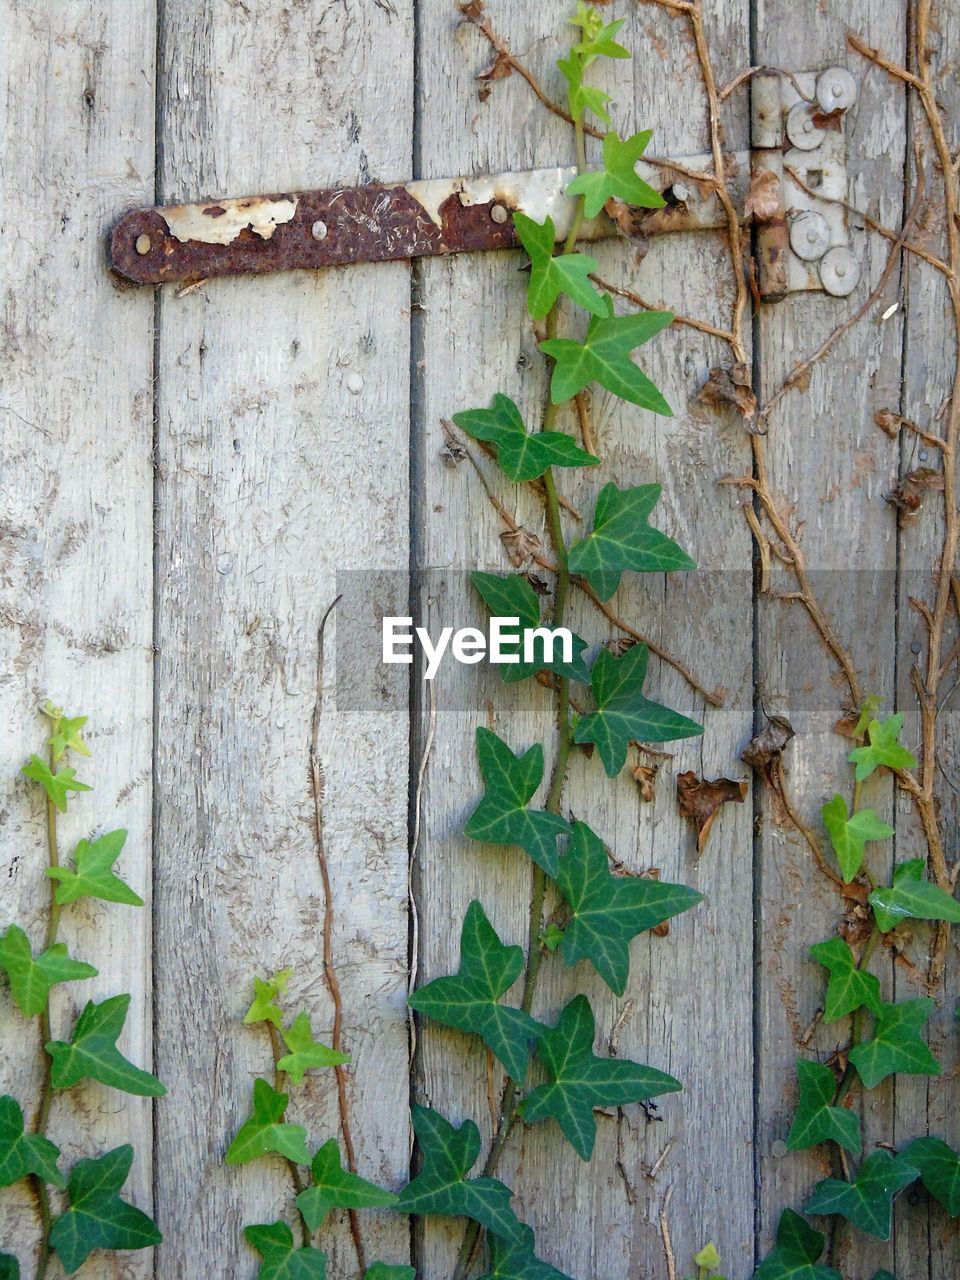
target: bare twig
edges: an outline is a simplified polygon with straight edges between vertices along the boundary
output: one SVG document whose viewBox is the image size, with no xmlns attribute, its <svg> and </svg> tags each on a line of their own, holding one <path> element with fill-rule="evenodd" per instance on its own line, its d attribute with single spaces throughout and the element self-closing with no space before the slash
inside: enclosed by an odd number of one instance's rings
<svg viewBox="0 0 960 1280">
<path fill-rule="evenodd" d="M 609 293 L 631 301 L 638 307 L 645 310 L 671 310 L 668 308 L 650 303 L 633 290 L 607 282 L 595 274 L 589 277 L 600 287 Z M 716 337 L 728 343 L 733 342 L 733 335 L 729 332 L 698 319 L 673 313 L 672 325 L 687 326 Z"/>
</svg>

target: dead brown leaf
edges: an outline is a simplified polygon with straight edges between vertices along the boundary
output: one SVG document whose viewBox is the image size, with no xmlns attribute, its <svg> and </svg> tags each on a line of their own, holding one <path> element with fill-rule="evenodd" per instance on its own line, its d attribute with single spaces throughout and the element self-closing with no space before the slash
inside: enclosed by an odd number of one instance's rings
<svg viewBox="0 0 960 1280">
<path fill-rule="evenodd" d="M 656 780 L 660 765 L 648 765 L 638 764 L 632 772 L 632 777 L 638 784 L 641 800 L 645 803 L 650 803 L 654 801 L 656 793 Z"/>
<path fill-rule="evenodd" d="M 903 420 L 901 416 L 888 409 L 881 409 L 874 414 L 874 423 L 891 438 L 896 439 Z"/>
<path fill-rule="evenodd" d="M 926 493 L 931 492 L 942 492 L 944 488 L 944 474 L 936 468 L 922 467 L 909 472 L 894 491 L 885 495 L 887 501 L 902 511 L 912 514 L 920 510 Z"/>
<path fill-rule="evenodd" d="M 789 722 L 783 716 L 768 716 L 766 726 L 751 741 L 741 754 L 741 760 L 759 774 L 764 785 L 770 792 L 775 804 L 777 821 L 783 823 L 788 819 L 788 813 L 781 787 L 781 760 L 783 752 L 795 733 Z"/>
<path fill-rule="evenodd" d="M 698 855 L 703 853 L 713 824 L 721 806 L 726 803 L 744 803 L 749 786 L 745 780 L 734 780 L 723 777 L 714 780 L 700 779 L 693 770 L 678 774 L 676 782 L 678 804 L 681 813 L 696 824 L 698 836 L 697 843 Z"/>
<path fill-rule="evenodd" d="M 753 174 L 745 203 L 745 216 L 753 215 L 755 219 L 762 222 L 774 219 L 781 211 L 780 184 L 778 175 L 771 170 L 763 170 Z"/>
<path fill-rule="evenodd" d="M 609 197 L 604 206 L 605 212 L 623 234 L 632 240 L 641 253 L 641 262 L 649 250 L 649 242 L 643 231 L 650 211 L 630 205 L 614 197 Z"/>
<path fill-rule="evenodd" d="M 515 530 L 506 530 L 500 535 L 512 563 L 517 567 L 522 567 L 542 551 L 542 542 L 538 536 L 521 527 Z"/>
<path fill-rule="evenodd" d="M 698 397 L 699 401 L 715 411 L 721 412 L 728 407 L 733 407 L 741 417 L 748 421 L 753 418 L 757 410 L 757 399 L 750 384 L 750 371 L 746 363 L 738 363 L 729 367 L 716 367 L 711 369 L 708 380 L 701 389 Z"/>
</svg>

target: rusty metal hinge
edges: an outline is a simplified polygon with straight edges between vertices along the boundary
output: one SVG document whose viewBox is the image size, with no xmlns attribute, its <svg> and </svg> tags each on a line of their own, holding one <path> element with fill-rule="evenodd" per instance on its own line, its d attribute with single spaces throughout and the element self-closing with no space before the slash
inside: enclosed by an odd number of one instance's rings
<svg viewBox="0 0 960 1280">
<path fill-rule="evenodd" d="M 307 269 L 513 247 L 517 244 L 511 214 L 518 210 L 540 222 L 550 214 L 559 240 L 567 235 L 574 204 L 563 194 L 575 171 L 564 167 L 517 173 L 276 194 L 134 210 L 123 215 L 111 233 L 110 266 L 135 283 L 150 284 L 292 269 Z M 728 179 L 735 207 L 743 211 L 750 183 L 762 179 L 776 203 L 757 226 L 758 276 L 762 296 L 771 300 L 799 290 L 822 289 L 839 295 L 853 291 L 860 273 L 849 250 L 845 209 L 846 181 L 843 111 L 855 100 L 856 86 L 845 68 L 788 76 L 770 72 L 756 76 L 753 95 L 752 151 L 730 155 Z M 711 170 L 710 155 L 678 160 L 679 171 L 640 162 L 637 172 L 668 201 L 662 210 L 631 210 L 631 234 L 645 236 L 724 227 L 726 216 L 714 191 L 691 175 Z M 604 214 L 582 228 L 582 240 L 595 240 L 623 234 L 616 222 Z"/>
</svg>

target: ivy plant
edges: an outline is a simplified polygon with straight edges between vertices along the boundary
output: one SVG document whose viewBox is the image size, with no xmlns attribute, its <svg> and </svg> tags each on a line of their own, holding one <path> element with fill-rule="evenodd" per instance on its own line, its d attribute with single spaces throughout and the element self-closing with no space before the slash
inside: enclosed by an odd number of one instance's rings
<svg viewBox="0 0 960 1280">
<path fill-rule="evenodd" d="M 165 1088 L 155 1076 L 131 1062 L 116 1048 L 132 999 L 125 992 L 99 1001 L 88 1000 L 71 1026 L 50 1010 L 53 988 L 97 977 L 96 967 L 69 954 L 66 944 L 58 940 L 63 909 L 86 898 L 140 907 L 144 900 L 113 871 L 128 834 L 119 828 L 92 840 L 81 839 L 72 851 L 72 866 L 64 865 L 57 821 L 77 796 L 93 790 L 66 760 L 91 754 L 83 735 L 87 716 L 69 716 L 50 700 L 41 709 L 48 726 L 45 754 L 31 754 L 21 773 L 39 788 L 44 804 L 50 897 L 45 936 L 38 948 L 25 924 L 9 922 L 0 937 L 0 970 L 5 974 L 11 999 L 23 1020 L 36 1023 L 37 1048 L 44 1058 L 39 1095 L 30 1105 L 31 1120 L 25 1119 L 26 1100 L 7 1095 L 0 1097 L 0 1187 L 28 1179 L 36 1201 L 39 1227 L 34 1276 L 45 1280 L 54 1253 L 67 1275 L 76 1272 L 93 1252 L 138 1250 L 160 1243 L 162 1236 L 150 1217 L 121 1196 L 135 1157 L 129 1143 L 102 1154 L 78 1159 L 67 1173 L 61 1169 L 61 1152 L 48 1131 L 53 1097 L 57 1091 L 83 1088 L 91 1081 L 130 1095 L 162 1097 Z M 0 1280 L 15 1280 L 20 1274 L 19 1259 L 0 1252 Z"/>
</svg>

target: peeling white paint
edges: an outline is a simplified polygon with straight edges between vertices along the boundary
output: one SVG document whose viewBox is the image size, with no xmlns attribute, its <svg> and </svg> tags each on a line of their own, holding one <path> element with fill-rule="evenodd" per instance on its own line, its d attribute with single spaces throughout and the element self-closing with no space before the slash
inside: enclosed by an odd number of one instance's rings
<svg viewBox="0 0 960 1280">
<path fill-rule="evenodd" d="M 290 222 L 296 213 L 297 200 L 289 198 L 249 197 L 194 204 L 165 207 L 158 210 L 165 222 L 170 233 L 181 243 L 196 242 L 224 245 L 231 244 L 244 229 L 249 228 L 263 239 L 269 239 L 278 225 Z"/>
<path fill-rule="evenodd" d="M 577 172 L 574 167 L 559 167 L 471 178 L 423 180 L 407 184 L 406 189 L 422 206 L 436 225 L 441 227 L 440 207 L 454 193 L 466 207 L 494 202 L 501 203 L 511 211 L 520 211 L 541 224 L 548 215 L 553 219 L 558 239 L 566 234 L 573 216 L 574 202 L 564 195 L 564 191 Z"/>
</svg>

